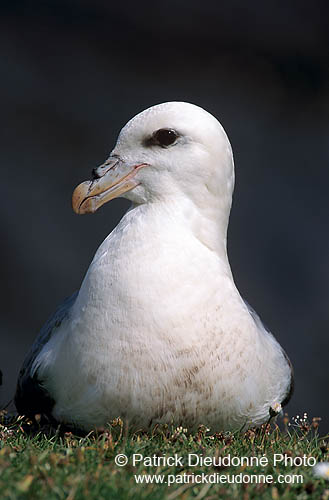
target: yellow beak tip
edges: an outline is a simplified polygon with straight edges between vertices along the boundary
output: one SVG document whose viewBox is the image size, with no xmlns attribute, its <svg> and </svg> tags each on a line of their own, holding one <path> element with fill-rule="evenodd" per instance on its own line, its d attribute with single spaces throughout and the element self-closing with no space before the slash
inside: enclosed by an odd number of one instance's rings
<svg viewBox="0 0 329 500">
<path fill-rule="evenodd" d="M 72 207 L 75 213 L 77 214 L 81 214 L 88 213 L 85 211 L 85 207 L 87 200 L 84 202 L 88 195 L 88 191 L 90 187 L 91 181 L 85 181 L 78 185 L 75 189 L 72 196 Z"/>
</svg>

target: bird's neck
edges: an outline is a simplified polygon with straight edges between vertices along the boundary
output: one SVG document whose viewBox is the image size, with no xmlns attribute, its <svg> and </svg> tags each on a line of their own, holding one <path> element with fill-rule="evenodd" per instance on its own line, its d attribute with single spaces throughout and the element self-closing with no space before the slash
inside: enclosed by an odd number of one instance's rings
<svg viewBox="0 0 329 500">
<path fill-rule="evenodd" d="M 139 205 L 133 204 L 121 221 L 118 227 L 125 225 L 129 221 L 132 227 L 135 225 L 140 227 L 144 226 L 149 235 L 150 230 L 153 234 L 170 233 L 175 233 L 177 239 L 183 238 L 188 233 L 211 251 L 216 253 L 222 262 L 228 265 L 227 246 L 227 230 L 231 203 L 222 201 L 213 206 L 200 207 L 187 199 L 183 200 L 172 199 L 170 200 Z"/>
<path fill-rule="evenodd" d="M 143 205 L 135 205 L 127 212 L 118 225 L 99 247 L 82 284 L 75 306 L 75 318 L 98 317 L 100 309 L 104 311 L 104 317 L 111 318 L 112 326 L 128 323 L 132 330 L 133 324 L 146 325 L 156 323 L 155 330 L 171 331 L 171 320 L 176 324 L 189 320 L 202 304 L 207 309 L 212 297 L 219 305 L 227 301 L 227 294 L 234 297 L 236 293 L 226 251 L 226 229 L 211 218 L 209 213 L 203 214 L 189 203 L 176 203 L 173 199 L 172 203 L 151 203 Z M 184 315 L 181 309 L 182 300 L 184 304 Z"/>
</svg>

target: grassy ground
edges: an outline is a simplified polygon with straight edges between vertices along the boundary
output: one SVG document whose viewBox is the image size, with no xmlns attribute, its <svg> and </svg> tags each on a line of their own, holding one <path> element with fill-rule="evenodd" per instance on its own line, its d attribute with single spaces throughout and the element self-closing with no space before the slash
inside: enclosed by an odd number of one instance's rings
<svg viewBox="0 0 329 500">
<path fill-rule="evenodd" d="M 318 461 L 328 460 L 328 436 L 319 438 L 317 419 L 310 423 L 305 419 L 294 420 L 289 427 L 285 418 L 286 429 L 281 432 L 277 426 L 237 433 L 218 433 L 213 435 L 204 427 L 192 435 L 182 428 L 172 429 L 164 427 L 154 429 L 152 433 L 129 433 L 119 419 L 102 432 L 90 434 L 86 437 L 78 437 L 71 433 L 51 432 L 45 427 L 36 428 L 21 419 L 0 424 L 0 499 L 98 499 L 201 499 L 240 499 L 245 500 L 254 498 L 275 499 L 329 499 L 329 482 L 315 477 L 310 466 L 297 464 L 301 461 L 310 461 L 309 457 L 314 457 Z M 244 457 L 263 457 L 263 465 L 245 464 L 232 465 L 219 464 L 221 458 Z M 115 456 L 125 454 L 129 462 L 126 466 L 115 465 Z M 158 463 L 166 457 L 176 457 L 177 465 Z M 211 464 L 201 466 L 194 463 L 207 456 Z M 141 461 L 141 457 L 149 457 L 153 465 Z M 254 480 L 258 476 L 257 482 L 240 484 L 239 481 Z M 278 460 L 285 459 L 289 464 L 282 462 L 274 463 L 275 453 Z M 147 481 L 164 481 L 164 484 L 147 483 Z M 193 479 L 203 481 L 202 485 L 193 483 Z M 273 478 L 273 482 L 267 482 L 265 476 Z M 226 481 L 235 479 L 235 484 Z M 140 485 L 135 481 L 144 481 Z"/>
</svg>

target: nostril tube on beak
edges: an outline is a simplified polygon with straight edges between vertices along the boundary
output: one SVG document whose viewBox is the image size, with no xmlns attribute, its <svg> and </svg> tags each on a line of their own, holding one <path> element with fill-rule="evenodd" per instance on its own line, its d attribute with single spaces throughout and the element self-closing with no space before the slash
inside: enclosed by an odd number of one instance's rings
<svg viewBox="0 0 329 500">
<path fill-rule="evenodd" d="M 98 168 L 93 168 L 92 171 L 92 180 L 95 180 L 99 178 L 100 177 L 97 172 Z"/>
</svg>

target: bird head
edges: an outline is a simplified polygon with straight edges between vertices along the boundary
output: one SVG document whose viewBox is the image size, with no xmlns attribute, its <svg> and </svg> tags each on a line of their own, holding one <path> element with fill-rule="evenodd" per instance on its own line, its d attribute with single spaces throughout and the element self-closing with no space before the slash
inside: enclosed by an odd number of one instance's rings
<svg viewBox="0 0 329 500">
<path fill-rule="evenodd" d="M 131 200 L 135 205 L 160 201 L 168 201 L 175 198 L 188 197 L 198 207 L 210 205 L 224 205 L 229 213 L 234 183 L 234 170 L 231 146 L 223 127 L 212 115 L 196 105 L 183 102 L 168 102 L 151 107 L 140 113 L 130 120 L 121 131 L 116 144 L 108 159 L 93 171 L 93 178 L 80 184 L 73 193 L 72 203 L 74 211 L 79 214 L 93 213 L 104 204 L 114 198 L 122 197 Z"/>
</svg>

